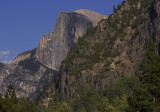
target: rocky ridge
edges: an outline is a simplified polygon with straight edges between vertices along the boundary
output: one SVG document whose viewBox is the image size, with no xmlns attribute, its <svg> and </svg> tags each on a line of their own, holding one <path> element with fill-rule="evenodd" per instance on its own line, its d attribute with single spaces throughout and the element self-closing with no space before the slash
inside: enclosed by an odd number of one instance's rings
<svg viewBox="0 0 160 112">
<path fill-rule="evenodd" d="M 59 70 L 61 63 L 66 57 L 69 50 L 75 46 L 77 42 L 79 37 L 81 37 L 86 33 L 88 28 L 92 26 L 94 26 L 102 19 L 106 19 L 107 17 L 105 16 L 92 11 L 86 10 L 76 10 L 78 11 L 70 12 L 62 12 L 58 14 L 58 16 L 56 24 L 54 28 L 50 34 L 45 34 L 41 39 L 38 47 L 36 53 L 36 59 L 37 59 L 42 63 L 47 66 L 54 69 Z"/>
<path fill-rule="evenodd" d="M 40 92 L 42 92 L 44 88 L 48 83 L 49 82 L 54 79 L 54 78 L 58 72 L 48 68 L 36 60 L 35 60 L 33 56 L 35 52 L 35 50 L 33 50 L 25 53 L 23 53 L 16 58 L 12 63 L 5 66 L 0 72 L 0 93 L 4 95 L 7 89 L 7 88 L 10 84 L 13 85 L 13 86 L 16 91 L 17 98 L 18 97 L 28 97 L 34 100 L 36 99 Z"/>
<path fill-rule="evenodd" d="M 100 20 L 105 19 L 109 18 L 108 17 L 104 15 L 97 13 L 94 12 L 89 10 L 84 9 L 80 9 L 75 11 L 73 12 L 75 12 L 85 16 L 90 20 L 91 20 L 92 23 L 94 27 L 98 25 L 97 24 Z"/>
<path fill-rule="evenodd" d="M 129 0 L 123 2 L 121 6 L 111 15 L 110 14 L 109 18 L 98 23 L 97 27 L 91 29 L 79 40 L 77 44 L 68 54 L 67 58 L 63 62 L 60 71 L 60 75 L 58 85 L 59 91 L 60 89 L 61 94 L 65 94 L 73 99 L 77 94 L 77 98 L 79 95 L 78 91 L 80 88 L 84 88 L 88 89 L 92 87 L 96 89 L 100 89 L 102 90 L 114 83 L 121 78 L 126 77 L 134 76 L 145 51 L 149 39 L 153 39 L 157 49 L 157 53 L 159 53 L 159 47 L 160 43 L 159 40 L 160 36 L 159 31 L 160 26 L 159 22 L 160 15 L 159 6 L 160 2 L 157 0 L 149 0 L 147 1 L 143 0 L 137 1 L 133 0 Z"/>
<path fill-rule="evenodd" d="M 87 11 L 97 16 L 98 19 L 93 21 L 86 16 L 88 14 L 83 14 L 83 15 L 76 12 L 62 12 L 58 14 L 58 16 L 56 24 L 54 28 L 50 34 L 44 34 L 40 41 L 38 48 L 22 53 L 15 58 L 10 64 L 6 65 L 2 68 L 0 68 L 0 93 L 4 95 L 6 91 L 8 86 L 11 84 L 14 88 L 16 92 L 17 97 L 28 97 L 32 99 L 32 100 L 36 100 L 36 99 L 42 91 L 44 91 L 45 86 L 51 81 L 55 80 L 55 78 L 58 74 L 58 70 L 61 64 L 61 61 L 66 57 L 68 52 L 71 48 L 75 46 L 78 40 L 78 37 L 82 37 L 86 32 L 88 28 L 96 24 L 100 19 L 101 18 L 106 18 L 106 16 L 101 16 L 99 19 L 98 17 L 100 14 L 92 12 L 93 11 Z"/>
</svg>

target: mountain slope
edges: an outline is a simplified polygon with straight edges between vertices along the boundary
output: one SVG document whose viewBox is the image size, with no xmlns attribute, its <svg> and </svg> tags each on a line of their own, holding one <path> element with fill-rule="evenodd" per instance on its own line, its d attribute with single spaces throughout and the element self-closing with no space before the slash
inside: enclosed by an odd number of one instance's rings
<svg viewBox="0 0 160 112">
<path fill-rule="evenodd" d="M 78 37 L 79 37 L 83 36 L 86 32 L 88 28 L 97 23 L 100 19 L 101 18 L 107 18 L 106 16 L 90 11 L 84 10 L 90 13 L 88 14 L 83 15 L 76 12 L 63 12 L 59 13 L 57 20 L 56 26 L 50 34 L 45 34 L 41 39 L 38 48 L 23 53 L 19 55 L 9 64 L 3 67 L 0 71 L 0 93 L 4 95 L 6 93 L 7 87 L 11 84 L 14 88 L 16 92 L 17 97 L 28 97 L 32 99 L 32 100 L 36 100 L 40 93 L 44 91 L 45 86 L 56 78 L 61 61 L 65 58 L 69 50 L 77 43 Z M 88 18 L 88 17 L 92 17 L 92 14 L 98 18 L 92 22 L 92 18 Z M 88 15 L 87 17 L 85 16 Z"/>
<path fill-rule="evenodd" d="M 49 82 L 54 79 L 54 78 L 58 72 L 48 68 L 33 58 L 36 49 L 33 50 L 21 54 L 10 64 L 5 66 L 0 72 L 0 93 L 5 94 L 7 88 L 10 84 L 13 85 L 13 86 L 16 91 L 17 98 L 18 97 L 28 97 L 32 99 L 33 100 L 35 100 L 39 94 L 39 93 L 43 91 L 44 88 L 48 82 Z"/>
<path fill-rule="evenodd" d="M 99 23 L 97 27 L 91 29 L 80 39 L 78 41 L 77 45 L 68 53 L 67 57 L 63 62 L 60 71 L 60 75 L 59 88 L 62 94 L 66 94 L 68 96 L 72 97 L 76 95 L 80 87 L 87 88 L 103 89 L 110 85 L 123 77 L 129 77 L 135 75 L 137 69 L 139 65 L 139 63 L 142 58 L 147 44 L 149 39 L 151 38 L 153 39 L 157 49 L 157 53 L 159 50 L 159 37 L 160 39 L 159 30 L 159 26 L 160 26 L 159 22 L 160 12 L 158 7 L 160 2 L 157 0 L 137 0 L 139 1 L 132 0 L 128 0 L 121 5 L 116 11 L 116 12 L 109 17 L 108 20 L 103 20 Z"/>
</svg>

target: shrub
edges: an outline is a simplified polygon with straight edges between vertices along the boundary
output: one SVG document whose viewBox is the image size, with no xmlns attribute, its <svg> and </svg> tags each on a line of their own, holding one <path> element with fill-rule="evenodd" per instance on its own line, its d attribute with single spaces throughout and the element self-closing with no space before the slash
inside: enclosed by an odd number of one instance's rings
<svg viewBox="0 0 160 112">
<path fill-rule="evenodd" d="M 116 65 L 121 63 L 121 61 L 116 61 L 115 64 Z"/>
<path fill-rule="evenodd" d="M 107 67 L 111 65 L 112 63 L 112 61 L 110 60 L 106 60 L 105 63 L 104 67 Z"/>
</svg>

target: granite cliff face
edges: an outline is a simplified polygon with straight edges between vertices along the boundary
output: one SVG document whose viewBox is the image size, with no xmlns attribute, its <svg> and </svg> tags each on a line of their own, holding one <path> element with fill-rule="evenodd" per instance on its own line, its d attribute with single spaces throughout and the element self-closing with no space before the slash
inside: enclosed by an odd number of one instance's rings
<svg viewBox="0 0 160 112">
<path fill-rule="evenodd" d="M 139 0 L 141 1 L 130 0 L 123 2 L 123 3 L 109 18 L 98 23 L 97 27 L 91 29 L 79 40 L 77 44 L 68 54 L 67 58 L 63 62 L 60 70 L 60 74 L 58 86 L 61 93 L 66 95 L 72 98 L 77 94 L 80 87 L 89 88 L 93 87 L 96 89 L 102 90 L 114 83 L 118 80 L 124 77 L 129 77 L 135 75 L 137 69 L 145 51 L 149 39 L 153 39 L 157 50 L 158 54 L 160 50 L 160 23 L 159 25 L 160 17 L 160 2 L 157 0 Z"/>
<path fill-rule="evenodd" d="M 0 66 L 0 92 L 1 94 L 5 94 L 7 87 L 11 84 L 14 88 L 16 92 L 17 97 L 28 97 L 32 99 L 33 100 L 35 100 L 44 89 L 47 84 L 52 80 L 53 81 L 57 75 L 58 73 L 57 69 L 58 70 L 61 64 L 61 61 L 63 61 L 67 55 L 68 51 L 73 47 L 75 46 L 78 40 L 78 37 L 82 37 L 86 32 L 89 27 L 94 26 L 102 19 L 107 18 L 107 17 L 97 13 L 91 11 L 83 10 L 79 13 L 80 9 L 79 11 L 71 12 L 63 12 L 59 13 L 56 24 L 53 30 L 50 34 L 45 34 L 41 39 L 38 48 L 35 49 L 30 51 L 25 52 L 19 55 L 9 64 L 4 66 Z M 88 12 L 86 13 L 80 14 L 83 12 Z M 92 18 L 95 17 L 97 18 Z"/>
<path fill-rule="evenodd" d="M 5 66 L 0 72 L 0 93 L 4 95 L 7 89 L 7 86 L 11 85 L 9 84 L 13 85 L 14 88 L 16 92 L 17 97 L 28 97 L 34 100 L 36 99 L 40 92 L 42 92 L 44 88 L 48 83 L 49 82 L 54 79 L 54 78 L 58 72 L 51 69 L 50 69 L 39 62 L 33 57 L 36 49 L 34 49 L 34 50 L 23 53 L 18 56 L 12 63 Z"/>
<path fill-rule="evenodd" d="M 62 12 L 58 14 L 58 16 L 56 24 L 53 30 L 50 34 L 45 34 L 41 39 L 38 47 L 36 53 L 36 59 L 37 59 L 42 63 L 47 66 L 54 69 L 59 70 L 61 63 L 65 58 L 67 55 L 68 51 L 76 45 L 78 38 L 83 36 L 86 32 L 89 27 L 94 26 L 102 19 L 106 19 L 107 17 L 103 15 L 87 10 L 77 10 L 79 11 L 71 12 Z"/>
<path fill-rule="evenodd" d="M 97 24 L 100 20 L 109 18 L 101 14 L 93 12 L 93 11 L 88 10 L 84 9 L 80 9 L 80 10 L 73 11 L 75 12 L 82 15 L 86 16 L 90 21 L 91 19 L 92 24 L 94 27 L 98 25 Z"/>
</svg>

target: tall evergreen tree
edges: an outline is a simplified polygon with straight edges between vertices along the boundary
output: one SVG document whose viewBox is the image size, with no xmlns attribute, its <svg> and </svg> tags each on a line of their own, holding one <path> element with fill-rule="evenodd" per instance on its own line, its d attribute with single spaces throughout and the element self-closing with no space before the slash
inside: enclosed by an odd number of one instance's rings
<svg viewBox="0 0 160 112">
<path fill-rule="evenodd" d="M 119 10 L 121 6 L 120 3 L 119 5 L 118 3 L 117 10 Z"/>
<path fill-rule="evenodd" d="M 141 81 L 141 86 L 135 89 L 132 97 L 128 98 L 129 109 L 127 109 L 131 112 L 155 112 L 159 111 L 160 93 L 160 56 L 156 54 L 155 48 L 154 44 L 152 40 L 150 40 L 147 47 L 147 50 L 142 61 L 140 65 L 139 77 L 140 83 Z"/>
<path fill-rule="evenodd" d="M 114 4 L 113 6 L 113 10 L 115 13 L 117 9 L 116 8 Z"/>
</svg>

